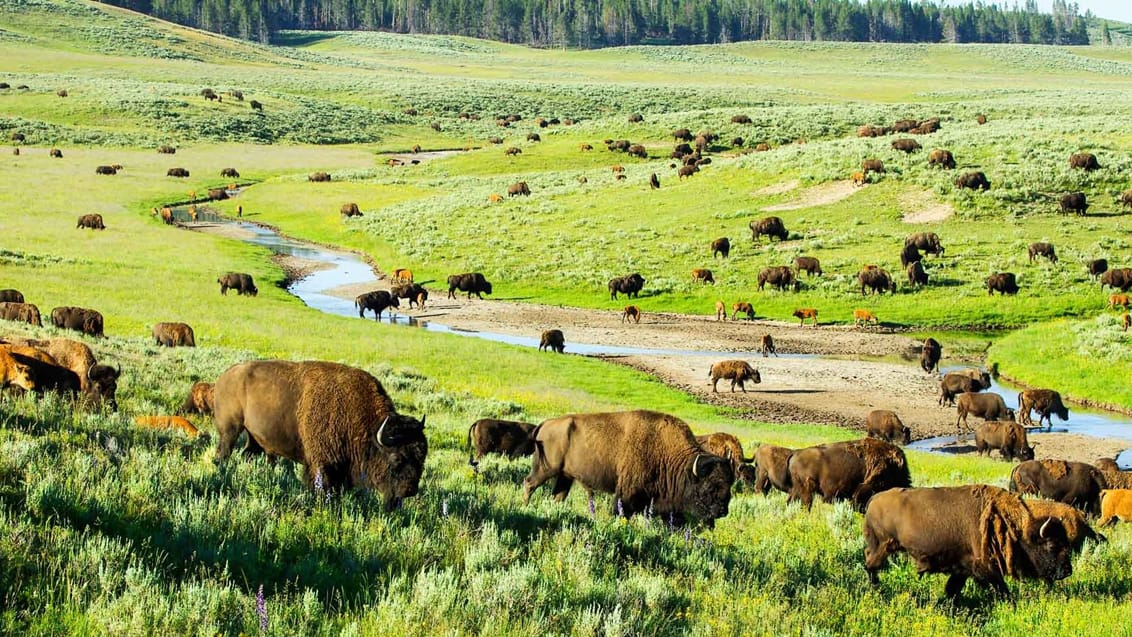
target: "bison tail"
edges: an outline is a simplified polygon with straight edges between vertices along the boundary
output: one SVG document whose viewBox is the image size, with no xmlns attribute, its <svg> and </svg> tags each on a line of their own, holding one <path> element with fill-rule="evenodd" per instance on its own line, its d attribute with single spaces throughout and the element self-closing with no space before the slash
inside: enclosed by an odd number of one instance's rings
<svg viewBox="0 0 1132 637">
<path fill-rule="evenodd" d="M 477 467 L 479 463 L 475 461 L 474 453 L 474 449 L 472 445 L 472 434 L 478 423 L 478 420 L 469 427 L 467 435 L 467 443 L 469 450 L 469 464 L 473 467 Z"/>
</svg>

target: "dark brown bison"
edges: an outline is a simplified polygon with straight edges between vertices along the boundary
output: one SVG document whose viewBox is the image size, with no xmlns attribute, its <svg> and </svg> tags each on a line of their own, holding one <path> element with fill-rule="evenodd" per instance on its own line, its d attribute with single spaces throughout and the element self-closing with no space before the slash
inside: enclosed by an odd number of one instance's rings
<svg viewBox="0 0 1132 637">
<path fill-rule="evenodd" d="M 711 246 L 713 258 L 720 255 L 724 258 L 729 258 L 730 244 L 729 239 L 725 237 L 721 237 L 712 241 Z"/>
<path fill-rule="evenodd" d="M 155 324 L 152 329 L 152 334 L 158 346 L 173 347 L 180 346 L 191 347 L 195 347 L 195 336 L 192 327 L 187 324 L 179 322 L 161 322 Z"/>
<path fill-rule="evenodd" d="M 235 168 L 229 167 L 225 167 L 220 172 L 220 176 L 228 178 L 239 178 L 240 174 Z"/>
<path fill-rule="evenodd" d="M 691 274 L 693 282 L 697 282 L 705 284 L 710 283 L 714 285 L 715 284 L 713 273 L 708 269 L 697 268 L 692 270 Z"/>
<path fill-rule="evenodd" d="M 100 165 L 96 167 L 96 174 L 103 175 L 117 175 L 117 169 L 110 165 Z"/>
<path fill-rule="evenodd" d="M 428 448 L 424 432 L 425 420 L 396 413 L 393 401 L 376 378 L 362 370 L 331 362 L 264 360 L 236 364 L 221 374 L 216 382 L 214 392 L 215 420 L 218 434 L 217 459 L 226 460 L 242 431 L 248 433 L 246 452 L 285 457 L 304 465 L 306 481 L 321 489 L 368 487 L 383 495 L 386 510 L 392 510 L 401 498 L 416 495 Z"/>
<path fill-rule="evenodd" d="M 1010 478 L 1010 490 L 1023 495 L 1035 495 L 1076 507 L 1092 515 L 1097 515 L 1099 511 L 1100 492 L 1108 487 L 1104 472 L 1087 463 L 1054 459 L 1030 460 L 1021 463 L 1012 470 Z"/>
<path fill-rule="evenodd" d="M 81 391 L 80 379 L 74 372 L 57 364 L 51 356 L 33 347 L 3 344 L 0 349 L 4 357 L 12 359 L 14 369 L 25 368 L 29 377 L 34 379 L 34 386 L 30 389 L 41 396 L 48 391 L 59 393 L 71 399 L 77 399 Z"/>
<path fill-rule="evenodd" d="M 907 237 L 905 241 L 905 246 L 913 246 L 927 254 L 931 254 L 937 256 L 942 255 L 945 251 L 937 234 L 932 232 L 923 232 L 913 234 Z"/>
<path fill-rule="evenodd" d="M 763 357 L 768 357 L 771 355 L 778 357 L 775 344 L 772 335 L 768 334 L 764 334 L 761 338 L 760 351 Z M 749 318 L 753 318 L 753 316 Z"/>
<path fill-rule="evenodd" d="M 53 148 L 49 150 L 49 156 L 53 158 L 63 158 L 63 154 L 61 150 L 57 148 Z"/>
<path fill-rule="evenodd" d="M 49 355 L 57 364 L 70 370 L 78 377 L 81 390 L 87 403 L 94 405 L 104 402 L 112 409 L 116 409 L 116 397 L 117 381 L 121 372 L 120 368 L 116 369 L 107 365 L 98 364 L 91 349 L 85 343 L 65 338 L 31 339 L 7 337 L 11 343 L 33 347 Z"/>
<path fill-rule="evenodd" d="M 351 202 L 341 205 L 340 214 L 346 217 L 362 216 L 362 213 L 356 203 Z"/>
<path fill-rule="evenodd" d="M 956 162 L 951 151 L 943 149 L 934 149 L 929 153 L 928 166 L 938 166 L 947 169 L 952 169 L 956 168 Z"/>
<path fill-rule="evenodd" d="M 398 297 L 385 290 L 377 290 L 361 294 L 355 298 L 355 306 L 358 310 L 360 318 L 364 318 L 364 313 L 367 309 L 373 311 L 375 320 L 379 321 L 382 313 L 389 308 L 392 315 L 392 308 L 400 307 Z"/>
<path fill-rule="evenodd" d="M 258 111 L 262 111 L 263 107 L 262 103 L 254 99 L 249 101 L 250 109 Z"/>
<path fill-rule="evenodd" d="M 769 444 L 763 444 L 757 448 L 754 455 L 755 461 L 755 473 L 754 488 L 756 492 L 766 495 L 772 487 L 784 493 L 790 493 L 790 476 L 788 468 L 790 458 L 796 450 Z"/>
<path fill-rule="evenodd" d="M 752 240 L 758 243 L 760 236 L 765 235 L 772 238 L 777 238 L 781 241 L 785 241 L 788 237 L 788 232 L 785 227 L 781 218 L 774 216 L 755 221 L 748 223 L 752 233 Z"/>
<path fill-rule="evenodd" d="M 1061 420 L 1066 421 L 1069 417 L 1069 410 L 1062 402 L 1060 394 L 1056 391 L 1048 389 L 1031 389 L 1020 392 L 1018 396 L 1019 412 L 1019 422 L 1024 425 L 1032 425 L 1031 411 L 1036 411 L 1039 415 L 1039 428 L 1043 420 L 1047 423 L 1048 428 L 1052 429 L 1052 414 L 1056 414 Z"/>
<path fill-rule="evenodd" d="M 731 123 L 738 124 L 752 124 L 752 119 L 748 115 L 744 114 L 739 114 L 731 117 Z"/>
<path fill-rule="evenodd" d="M 1028 250 L 1029 261 L 1032 263 L 1036 257 L 1046 257 L 1052 263 L 1057 263 L 1058 260 L 1053 243 L 1043 242 L 1037 242 L 1029 245 Z"/>
<path fill-rule="evenodd" d="M 37 305 L 19 302 L 0 302 L 0 319 L 10 321 L 26 323 L 37 326 L 42 326 L 42 322 L 40 312 Z"/>
<path fill-rule="evenodd" d="M 204 415 L 210 415 L 214 413 L 214 384 L 206 382 L 195 382 L 192 386 L 188 396 L 182 406 L 179 413 L 198 413 Z"/>
<path fill-rule="evenodd" d="M 993 274 L 987 279 L 986 283 L 989 295 L 993 296 L 994 292 L 998 292 L 1002 295 L 1015 295 L 1019 290 L 1014 273 L 1005 272 Z"/>
<path fill-rule="evenodd" d="M 168 145 L 161 145 L 157 147 L 157 152 L 160 154 L 176 154 L 176 148 L 172 146 Z"/>
<path fill-rule="evenodd" d="M 649 181 L 650 185 L 650 189 L 659 189 L 660 185 L 659 178 L 656 173 L 651 173 Z"/>
<path fill-rule="evenodd" d="M 515 147 L 509 147 L 505 149 L 504 154 L 506 156 L 517 156 L 523 153 L 521 148 Z"/>
<path fill-rule="evenodd" d="M 896 132 L 908 132 L 920 125 L 919 121 L 911 119 L 903 119 L 895 122 L 891 128 L 891 131 Z"/>
<path fill-rule="evenodd" d="M 738 360 L 725 360 L 712 364 L 709 373 L 709 378 L 712 382 L 713 392 L 717 392 L 717 383 L 720 378 L 731 380 L 731 392 L 734 393 L 736 383 L 745 394 L 745 382 L 761 383 L 761 377 L 758 371 L 750 366 L 746 361 Z"/>
<path fill-rule="evenodd" d="M 921 262 L 917 261 L 908 265 L 906 269 L 908 280 L 910 286 L 920 286 L 927 285 L 928 281 L 928 276 Z"/>
<path fill-rule="evenodd" d="M 1103 290 L 1106 285 L 1114 289 L 1118 288 L 1123 292 L 1127 292 L 1132 286 L 1132 268 L 1118 268 L 1103 272 L 1100 277 L 1100 289 Z"/>
<path fill-rule="evenodd" d="M 537 133 L 531 132 L 533 133 L 528 133 L 527 138 L 526 136 L 527 141 L 534 142 L 541 142 L 541 136 Z"/>
<path fill-rule="evenodd" d="M 885 173 L 885 169 L 882 161 L 874 158 L 862 160 L 861 166 L 862 172 L 867 176 L 869 172 L 881 173 Z"/>
<path fill-rule="evenodd" d="M 1107 259 L 1102 258 L 1098 259 L 1094 259 L 1087 262 L 1087 268 L 1090 278 L 1095 278 L 1105 273 L 1108 269 L 1108 264 Z"/>
<path fill-rule="evenodd" d="M 468 429 L 467 440 L 469 451 L 469 464 L 476 467 L 486 454 L 500 454 L 512 459 L 533 454 L 535 447 L 530 435 L 536 425 L 522 422 L 486 418 L 475 421 Z"/>
<path fill-rule="evenodd" d="M 730 461 L 703 451 L 686 423 L 672 416 L 652 411 L 630 411 L 613 413 L 574 414 L 544 421 L 531 434 L 536 446 L 530 474 L 524 479 L 524 502 L 528 502 L 532 492 L 548 480 L 555 478 L 553 493 L 556 500 L 564 500 L 575 479 L 588 489 L 613 493 L 617 514 L 627 516 L 652 509 L 655 514 L 691 515 L 710 524 L 727 515 L 734 476 Z"/>
<path fill-rule="evenodd" d="M 612 300 L 616 300 L 618 292 L 624 294 L 630 298 L 635 298 L 643 288 L 645 280 L 639 273 L 633 273 L 631 274 L 614 278 L 609 281 L 608 286 Z"/>
<path fill-rule="evenodd" d="M 819 259 L 812 257 L 799 256 L 795 258 L 794 266 L 797 273 L 806 272 L 808 276 L 816 275 L 821 276 L 823 273 Z"/>
<path fill-rule="evenodd" d="M 907 153 L 912 153 L 921 150 L 922 146 L 919 142 L 913 139 L 905 138 L 893 140 L 891 143 L 891 147 L 895 150 Z"/>
<path fill-rule="evenodd" d="M 866 415 L 865 424 L 865 429 L 868 436 L 895 443 L 906 445 L 911 442 L 911 431 L 909 427 L 905 426 L 896 413 L 890 410 L 872 410 Z"/>
<path fill-rule="evenodd" d="M 102 214 L 85 214 L 78 217 L 76 228 L 88 228 L 94 230 L 105 230 Z"/>
<path fill-rule="evenodd" d="M 1064 527 L 1056 517 L 1034 517 L 1021 498 L 1002 489 L 986 485 L 891 490 L 877 495 L 870 501 L 864 517 L 865 568 L 871 583 L 878 583 L 877 572 L 885 567 L 889 554 L 906 551 L 920 573 L 949 573 L 945 591 L 949 598 L 956 599 L 970 577 L 1005 597 L 1010 594 L 1004 580 L 1005 576 L 1043 579 L 1047 581 L 1059 580 L 1071 575 L 1071 546 Z"/>
<path fill-rule="evenodd" d="M 680 167 L 677 172 L 678 174 L 678 179 L 681 179 L 685 177 L 689 177 L 693 175 L 700 170 L 697 165 L 686 165 Z"/>
<path fill-rule="evenodd" d="M 744 457 L 741 443 L 737 437 L 731 434 L 723 432 L 696 436 L 696 440 L 704 451 L 723 458 L 731 462 L 733 471 L 737 481 L 742 481 L 749 485 L 753 485 L 756 478 L 756 472 L 753 465 L 754 457 Z"/>
<path fill-rule="evenodd" d="M 412 308 L 414 304 L 420 304 L 423 309 L 423 301 L 428 300 L 428 291 L 419 284 L 410 282 L 393 286 L 391 289 L 392 294 L 399 299 L 407 299 L 409 304 L 409 308 Z"/>
<path fill-rule="evenodd" d="M 321 172 L 316 172 L 308 174 L 308 182 L 331 182 L 331 176 L 328 172 Z"/>
<path fill-rule="evenodd" d="M 647 159 L 648 156 L 646 148 L 642 145 L 638 144 L 632 144 L 626 151 L 628 155 L 637 157 L 643 159 Z"/>
<path fill-rule="evenodd" d="M 949 372 L 941 379 L 940 388 L 939 405 L 954 405 L 956 396 L 965 392 L 978 392 L 989 388 L 989 381 L 985 383 L 981 380 L 962 373 L 953 372 Z"/>
<path fill-rule="evenodd" d="M 479 299 L 483 299 L 482 294 L 493 294 L 492 284 L 486 280 L 482 273 L 476 272 L 458 274 L 450 275 L 447 280 L 449 288 L 447 298 L 451 299 L 455 299 L 455 292 L 458 290 L 466 293 L 469 300 L 474 293 Z"/>
<path fill-rule="evenodd" d="M 51 313 L 52 322 L 56 327 L 78 331 L 91 336 L 104 337 L 103 328 L 104 321 L 102 314 L 95 310 L 78 307 L 66 306 L 54 307 Z"/>
<path fill-rule="evenodd" d="M 190 176 L 190 172 L 186 169 L 181 167 L 174 167 L 167 170 L 167 176 L 172 177 L 182 178 L 186 178 Z"/>
<path fill-rule="evenodd" d="M 638 113 L 634 113 L 629 116 L 627 121 L 630 123 L 639 123 L 645 121 L 642 115 Z"/>
<path fill-rule="evenodd" d="M 938 364 L 941 357 L 942 346 L 933 338 L 930 337 L 925 339 L 921 349 L 921 353 L 920 360 L 922 369 L 927 373 L 931 373 L 935 370 L 938 371 Z"/>
<path fill-rule="evenodd" d="M 858 440 L 828 444 L 797 450 L 791 456 L 788 467 L 791 482 L 789 501 L 801 500 L 807 509 L 811 508 L 814 495 L 821 495 L 824 501 L 850 500 L 859 511 L 863 511 L 871 496 L 887 490 L 912 485 L 904 452 L 896 445 L 872 437 Z"/>
<path fill-rule="evenodd" d="M 530 196 L 530 189 L 525 181 L 521 181 L 510 185 L 507 191 L 509 197 L 517 196 L 519 195 L 526 196 Z"/>
<path fill-rule="evenodd" d="M 1064 213 L 1071 212 L 1082 216 L 1086 214 L 1088 207 L 1087 199 L 1084 193 L 1080 192 L 1065 193 L 1059 198 L 1060 212 Z"/>
<path fill-rule="evenodd" d="M 877 294 L 881 294 L 886 291 L 894 294 L 896 291 L 896 286 L 895 282 L 887 272 L 881 268 L 863 268 L 858 275 L 858 280 L 862 295 L 866 295 L 866 288 Z"/>
<path fill-rule="evenodd" d="M 244 273 L 229 272 L 218 278 L 217 281 L 221 286 L 220 290 L 222 295 L 226 295 L 228 289 L 236 290 L 239 295 L 244 295 L 257 296 L 258 290 L 251 275 Z"/>
<path fill-rule="evenodd" d="M 759 273 L 757 279 L 758 290 L 762 291 L 767 283 L 783 292 L 788 286 L 792 286 L 795 291 L 800 290 L 801 286 L 800 282 L 796 280 L 793 270 L 788 266 L 771 266 L 762 269 Z"/>
<path fill-rule="evenodd" d="M 907 268 L 911 264 L 922 260 L 923 256 L 914 244 L 905 244 L 901 251 L 901 264 L 903 268 Z"/>
<path fill-rule="evenodd" d="M 869 125 L 860 125 L 857 130 L 857 137 L 870 138 L 881 137 L 885 135 L 890 131 L 886 128 Z"/>
<path fill-rule="evenodd" d="M 0 302 L 25 303 L 25 298 L 23 294 L 17 290 L 13 289 L 2 289 L 0 292 Z"/>
<path fill-rule="evenodd" d="M 1100 168 L 1096 156 L 1090 153 L 1073 153 L 1069 159 L 1069 164 L 1070 168 L 1078 169 L 1082 169 L 1086 171 L 1092 171 Z"/>
<path fill-rule="evenodd" d="M 208 189 L 207 196 L 210 201 L 220 201 L 230 199 L 226 188 L 222 187 L 220 188 L 212 188 Z"/>
<path fill-rule="evenodd" d="M 957 408 L 957 419 L 956 424 L 958 433 L 961 437 L 966 429 L 971 429 L 966 421 L 969 414 L 987 421 L 1013 421 L 1015 417 L 1015 412 L 1007 407 L 1002 397 L 996 393 L 964 392 L 957 396 L 956 404 Z"/>
<path fill-rule="evenodd" d="M 989 190 L 991 186 L 984 173 L 980 171 L 976 171 L 966 173 L 958 177 L 955 181 L 955 186 L 961 189 L 984 190 Z"/>
<path fill-rule="evenodd" d="M 539 347 L 539 352 L 548 349 L 560 354 L 564 353 L 565 345 L 565 341 L 563 332 L 557 329 L 545 330 L 541 335 Z"/>
<path fill-rule="evenodd" d="M 686 128 L 676 129 L 672 134 L 674 141 L 682 141 L 687 142 L 691 141 L 694 137 L 690 130 Z"/>
<path fill-rule="evenodd" d="M 976 450 L 978 454 L 989 454 L 991 450 L 998 449 L 1003 458 L 1009 461 L 1017 459 L 1023 461 L 1034 460 L 1034 448 L 1029 445 L 1025 429 L 1020 425 L 1010 420 L 988 420 L 974 429 Z"/>
</svg>

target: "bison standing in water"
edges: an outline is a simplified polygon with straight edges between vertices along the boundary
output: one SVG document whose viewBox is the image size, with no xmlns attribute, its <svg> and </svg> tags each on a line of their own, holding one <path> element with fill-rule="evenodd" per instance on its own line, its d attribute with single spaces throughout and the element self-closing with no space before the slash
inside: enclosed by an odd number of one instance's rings
<svg viewBox="0 0 1132 637">
<path fill-rule="evenodd" d="M 1038 427 L 1044 420 L 1050 429 L 1052 428 L 1052 414 L 1056 414 L 1062 421 L 1069 420 L 1069 410 L 1062 402 L 1060 394 L 1056 391 L 1048 389 L 1031 389 L 1020 392 L 1018 396 L 1019 410 L 1019 422 L 1025 425 L 1032 425 L 1031 411 L 1037 411 L 1039 415 Z"/>
<path fill-rule="evenodd" d="M 934 370 L 938 371 L 938 364 L 941 357 L 942 347 L 935 339 L 928 337 L 924 342 L 922 346 L 920 360 L 922 369 L 929 374 Z"/>
<path fill-rule="evenodd" d="M 392 308 L 399 307 L 399 301 L 397 296 L 385 290 L 378 290 L 361 294 L 355 298 L 355 307 L 358 309 L 360 318 L 364 318 L 364 313 L 367 309 L 373 311 L 375 320 L 379 321 L 382 313 L 388 308 L 392 316 Z"/>
<path fill-rule="evenodd" d="M 467 293 L 467 298 L 470 299 L 473 292 L 479 299 L 483 299 L 482 294 L 492 294 L 492 284 L 483 277 L 482 273 L 476 272 L 450 275 L 447 280 L 449 286 L 448 299 L 454 299 L 457 290 Z"/>
<path fill-rule="evenodd" d="M 911 442 L 911 429 L 904 425 L 897 414 L 890 410 L 872 410 L 867 414 L 865 423 L 867 436 L 906 445 Z"/>
<path fill-rule="evenodd" d="M 246 452 L 286 457 L 305 466 L 305 480 L 319 488 L 333 489 L 359 487 L 372 488 L 383 496 L 386 509 L 393 510 L 400 498 L 416 495 L 428 448 L 424 432 L 425 420 L 397 413 L 390 397 L 377 379 L 363 370 L 332 362 L 264 360 L 236 364 L 221 374 L 214 387 L 215 417 L 218 436 L 217 460 L 228 459 L 241 432 L 248 432 Z"/>
</svg>

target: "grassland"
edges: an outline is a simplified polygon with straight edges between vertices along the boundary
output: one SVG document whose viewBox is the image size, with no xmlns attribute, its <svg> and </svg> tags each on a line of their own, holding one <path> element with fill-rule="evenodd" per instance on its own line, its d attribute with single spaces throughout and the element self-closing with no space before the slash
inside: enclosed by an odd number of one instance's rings
<svg viewBox="0 0 1132 637">
<path fill-rule="evenodd" d="M 148 214 L 153 206 L 225 183 L 218 170 L 233 165 L 252 186 L 239 197 L 247 216 L 305 238 L 361 250 L 386 267 L 411 266 L 424 279 L 477 268 L 495 282 L 498 296 L 589 307 L 613 307 L 604 290 L 608 277 L 639 269 L 649 280 L 641 307 L 706 314 L 716 297 L 754 300 L 759 315 L 780 318 L 804 304 L 847 322 L 852 307 L 869 306 L 886 322 L 924 331 L 946 326 L 1034 326 L 995 342 L 991 359 L 1012 375 L 1129 407 L 1124 338 L 1079 262 L 1099 255 L 1120 265 L 1129 241 L 1114 197 L 1126 187 L 1131 52 L 1126 49 L 779 44 L 590 51 L 537 51 L 471 40 L 364 34 L 291 34 L 276 48 L 210 36 L 85 2 L 0 1 L 0 78 L 15 87 L 0 94 L 0 134 L 25 133 L 20 156 L 0 155 L 0 287 L 17 287 L 43 308 L 67 304 L 100 308 L 111 338 L 93 344 L 101 357 L 124 365 L 120 415 L 74 413 L 59 401 L 0 398 L 0 632 L 16 634 L 257 634 L 256 594 L 263 586 L 268 634 L 824 634 L 919 635 L 1121 634 L 1132 598 L 1132 533 L 1121 527 L 1077 558 L 1073 578 L 1055 586 L 1017 585 L 1018 604 L 994 604 L 973 586 L 957 609 L 942 602 L 941 577 L 921 578 L 902 560 L 870 589 L 861 568 L 860 518 L 842 505 L 805 510 L 741 493 L 715 531 L 671 532 L 665 520 L 617 520 L 603 497 L 594 516 L 580 494 L 558 506 L 541 497 L 523 508 L 515 488 L 525 464 L 488 460 L 479 476 L 467 469 L 462 441 L 468 422 L 487 415 L 533 420 L 570 411 L 647 407 L 679 414 L 701 431 L 726 429 L 752 440 L 799 446 L 852 435 L 840 429 L 744 422 L 620 366 L 318 314 L 275 287 L 284 277 L 259 248 L 165 227 Z M 431 448 L 421 495 L 387 516 L 363 493 L 329 500 L 302 487 L 294 466 L 242 461 L 214 465 L 211 439 L 134 429 L 133 415 L 173 411 L 193 380 L 212 378 L 233 362 L 259 356 L 336 359 L 374 371 L 406 412 L 428 414 Z M 856 126 L 907 117 L 942 116 L 945 128 L 924 144 L 951 148 L 963 166 L 985 170 L 996 187 L 984 195 L 954 192 L 951 175 L 852 134 Z M 672 129 L 686 126 L 773 144 L 769 153 L 742 154 L 722 148 L 701 174 L 680 183 L 662 159 L 632 160 L 603 150 L 603 138 L 631 138 L 666 156 Z M 919 229 L 939 232 L 948 253 L 929 262 L 932 287 L 862 301 L 851 280 L 864 262 L 895 268 L 903 235 Z M 797 237 L 782 245 L 749 245 L 746 222 L 808 189 L 843 180 L 865 156 L 883 157 L 891 172 L 839 202 L 778 213 Z M 1005 483 L 1007 466 L 999 461 L 908 454 L 916 484 Z M 828 274 L 797 295 L 755 291 L 752 280 L 762 266 L 790 261 L 797 253 L 820 257 Z M 189 322 L 203 348 L 163 352 L 149 343 L 147 327 L 163 319 Z M 477 148 L 458 156 L 392 170 L 379 153 L 428 148 Z M 216 276 L 228 269 L 251 272 L 261 284 L 256 299 L 217 295 Z M 997 269 L 1018 271 L 1024 291 L 1016 298 L 988 298 L 978 282 Z M 1086 190 L 1097 214 L 1082 219 L 1059 217 L 1051 196 L 1068 189 Z M 898 219 L 929 205 L 950 205 L 955 214 L 940 223 L 913 226 Z M 486 196 L 521 178 L 531 183 L 532 197 L 489 206 Z M 1062 264 L 1026 264 L 1026 243 L 1054 240 Z M 1076 149 L 1097 152 L 1104 169 L 1088 175 L 1069 171 L 1065 158 Z M 578 125 L 539 129 L 543 142 L 524 142 L 535 115 L 579 118 Z M 706 244 L 724 234 L 736 244 L 731 261 L 712 264 Z M 687 281 L 691 267 L 715 268 L 718 286 L 705 290 Z M 75 216 L 103 213 L 106 232 L 74 231 Z M 366 216 L 344 224 L 337 211 L 346 200 L 359 202 Z M 495 134 L 525 151 L 512 161 L 486 139 Z M 262 116 L 225 93 L 231 88 L 265 104 Z M 500 130 L 492 115 L 523 113 L 516 127 Z M 94 165 L 125 165 L 117 177 L 94 176 Z M 335 174 L 329 185 L 306 182 L 313 169 Z M 206 85 L 226 95 L 222 104 L 198 96 Z M 187 181 L 164 177 L 173 165 L 191 170 Z M 754 194 L 797 179 L 791 193 Z M 628 179 L 617 183 L 608 169 L 624 163 Z M 748 127 L 728 123 L 740 111 L 755 119 Z M 179 147 L 173 157 L 152 151 L 163 142 Z M 652 171 L 662 175 L 658 193 L 644 183 Z M 631 111 L 646 115 L 642 126 L 624 123 Z M 484 115 L 478 122 L 457 119 L 460 110 Z"/>
</svg>

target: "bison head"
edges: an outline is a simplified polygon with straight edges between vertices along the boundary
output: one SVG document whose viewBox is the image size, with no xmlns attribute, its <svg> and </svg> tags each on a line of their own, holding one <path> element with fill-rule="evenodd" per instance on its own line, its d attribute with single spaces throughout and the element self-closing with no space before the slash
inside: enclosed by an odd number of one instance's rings
<svg viewBox="0 0 1132 637">
<path fill-rule="evenodd" d="M 906 445 L 910 444 L 911 440 L 911 432 L 910 427 L 904 426 L 901 430 L 901 444 Z"/>
<path fill-rule="evenodd" d="M 93 400 L 95 404 L 103 402 L 112 410 L 116 411 L 117 407 L 116 398 L 117 381 L 121 374 L 120 366 L 116 369 L 106 365 L 96 364 L 89 368 L 87 374 L 87 394 L 89 399 Z"/>
<path fill-rule="evenodd" d="M 696 454 L 690 466 L 684 501 L 684 509 L 697 517 L 710 523 L 716 519 L 724 517 L 728 514 L 732 486 L 735 480 L 735 475 L 730 462 L 721 457 L 708 454 Z"/>
<path fill-rule="evenodd" d="M 407 415 L 391 414 L 382 424 L 373 440 L 372 453 L 365 463 L 363 483 L 382 494 L 386 510 L 393 510 L 399 499 L 417 494 L 428 448 L 427 440 L 424 434 L 425 417 L 418 420 Z"/>
<path fill-rule="evenodd" d="M 739 463 L 735 480 L 744 482 L 747 485 L 754 485 L 756 481 L 757 475 L 756 469 L 754 465 L 750 463 Z"/>
<path fill-rule="evenodd" d="M 1072 547 L 1063 523 L 1057 518 L 1051 515 L 1031 519 L 1025 531 L 1025 537 L 1021 544 L 1029 565 L 1019 565 L 1021 574 L 1051 581 L 1061 580 L 1069 576 L 1072 571 L 1071 557 Z"/>
</svg>

